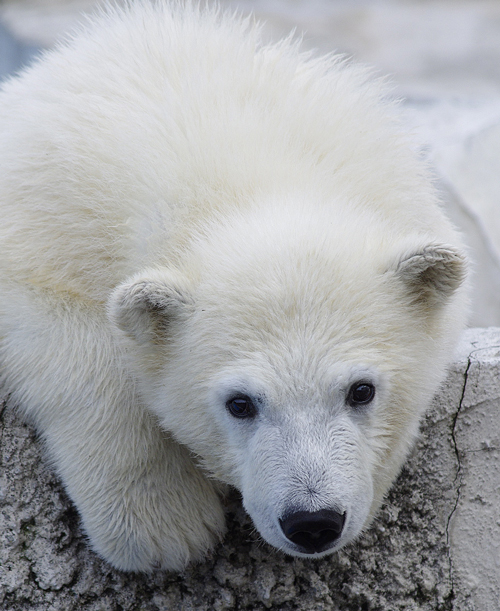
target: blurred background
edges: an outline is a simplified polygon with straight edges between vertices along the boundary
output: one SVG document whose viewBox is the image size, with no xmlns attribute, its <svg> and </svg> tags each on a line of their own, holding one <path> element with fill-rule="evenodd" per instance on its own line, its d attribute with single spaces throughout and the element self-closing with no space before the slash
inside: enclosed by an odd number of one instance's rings
<svg viewBox="0 0 500 611">
<path fill-rule="evenodd" d="M 405 119 L 418 147 L 434 167 L 438 187 L 449 215 L 464 233 L 473 262 L 473 280 L 471 326 L 500 326 L 500 0 L 220 0 L 221 5 L 236 8 L 245 13 L 251 12 L 266 23 L 265 34 L 271 41 L 294 30 L 303 37 L 304 46 L 322 53 L 335 51 L 372 66 L 381 75 L 389 75 L 394 85 L 394 96 L 403 99 Z M 0 80 L 17 71 L 44 48 L 49 48 L 77 24 L 82 14 L 95 11 L 96 0 L 0 0 Z"/>
</svg>

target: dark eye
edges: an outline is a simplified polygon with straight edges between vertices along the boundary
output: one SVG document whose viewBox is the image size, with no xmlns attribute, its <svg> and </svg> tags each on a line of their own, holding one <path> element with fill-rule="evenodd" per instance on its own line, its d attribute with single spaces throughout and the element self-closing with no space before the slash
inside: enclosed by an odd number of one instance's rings
<svg viewBox="0 0 500 611">
<path fill-rule="evenodd" d="M 231 415 L 237 418 L 250 418 L 255 416 L 257 411 L 255 406 L 252 400 L 248 397 L 244 395 L 232 398 L 226 403 L 226 407 Z"/>
<path fill-rule="evenodd" d="M 354 407 L 362 405 L 366 405 L 372 401 L 375 395 L 375 387 L 371 383 L 365 382 L 357 382 L 351 386 L 348 396 L 348 403 Z"/>
</svg>

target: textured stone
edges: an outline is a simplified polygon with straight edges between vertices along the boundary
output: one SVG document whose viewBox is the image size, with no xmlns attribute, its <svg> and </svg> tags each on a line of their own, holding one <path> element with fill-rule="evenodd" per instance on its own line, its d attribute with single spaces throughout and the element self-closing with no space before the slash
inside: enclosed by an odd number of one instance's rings
<svg viewBox="0 0 500 611">
<path fill-rule="evenodd" d="M 500 385 L 500 332 L 489 329 L 466 334 L 461 347 L 461 362 L 466 365 L 464 392 L 459 406 L 453 434 L 458 464 L 456 484 L 457 488 L 456 504 L 449 523 L 449 538 L 451 550 L 452 574 L 455 585 L 455 602 L 457 609 L 470 610 L 497 609 L 500 603 Z"/>
</svg>

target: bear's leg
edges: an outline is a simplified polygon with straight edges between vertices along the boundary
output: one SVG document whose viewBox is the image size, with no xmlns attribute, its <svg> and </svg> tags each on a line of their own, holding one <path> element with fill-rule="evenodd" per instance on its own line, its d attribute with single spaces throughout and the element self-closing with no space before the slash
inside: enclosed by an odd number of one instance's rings
<svg viewBox="0 0 500 611">
<path fill-rule="evenodd" d="M 85 423 L 82 418 L 75 423 L 69 420 L 45 428 L 44 436 L 59 473 L 71 497 L 79 509 L 86 532 L 95 551 L 119 569 L 145 571 L 158 567 L 170 570 L 181 570 L 190 560 L 199 559 L 218 541 L 224 529 L 224 516 L 219 498 L 212 485 L 195 466 L 187 450 L 161 432 L 151 416 L 136 406 L 126 414 L 129 406 L 107 404 L 96 409 L 96 403 L 82 409 L 92 409 L 94 415 Z"/>
<path fill-rule="evenodd" d="M 155 420 L 142 406 L 124 362 L 104 319 L 94 314 L 56 305 L 51 308 L 42 302 L 36 303 L 32 296 L 4 290 L 0 306 L 2 380 L 13 398 L 42 434 L 54 464 L 79 512 L 93 548 L 115 567 L 124 570 L 146 571 L 159 567 L 170 570 L 181 570 L 189 561 L 203 556 L 220 538 L 224 530 L 223 509 L 215 487 L 195 465 L 187 449 L 178 444 L 159 428 Z"/>
<path fill-rule="evenodd" d="M 91 419 L 83 424 L 81 418 L 75 425 L 80 429 L 76 435 L 71 421 L 67 420 L 68 429 L 61 424 L 47 427 L 44 436 L 68 492 L 80 511 L 84 527 L 95 550 L 118 569 L 144 571 L 159 567 L 170 570 L 181 570 L 190 560 L 199 559 L 218 541 L 224 529 L 224 516 L 219 498 L 213 486 L 195 465 L 187 450 L 161 431 L 150 415 L 134 406 L 110 405 L 95 410 L 96 404 L 89 407 L 94 413 Z"/>
</svg>

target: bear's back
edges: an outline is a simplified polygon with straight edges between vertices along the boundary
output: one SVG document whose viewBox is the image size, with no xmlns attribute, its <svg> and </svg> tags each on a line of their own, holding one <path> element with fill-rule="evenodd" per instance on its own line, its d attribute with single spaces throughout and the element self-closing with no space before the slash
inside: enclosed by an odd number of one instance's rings
<svg viewBox="0 0 500 611">
<path fill-rule="evenodd" d="M 2 208 L 2 274 L 42 288 L 104 302 L 113 286 L 143 267 L 181 260 L 193 233 L 209 231 L 211 216 L 216 219 L 274 193 L 310 193 L 312 215 L 315 201 L 331 201 L 332 221 L 342 206 L 370 209 L 396 234 L 445 228 L 418 164 L 397 132 L 391 110 L 379 99 L 385 94 L 379 85 L 368 84 L 366 71 L 331 59 L 309 60 L 300 54 L 295 43 L 289 41 L 267 46 L 260 45 L 258 28 L 213 10 L 138 4 L 124 11 L 110 11 L 66 46 L 49 53 L 20 77 L 6 83 L 0 96 L 0 204 Z"/>
</svg>

